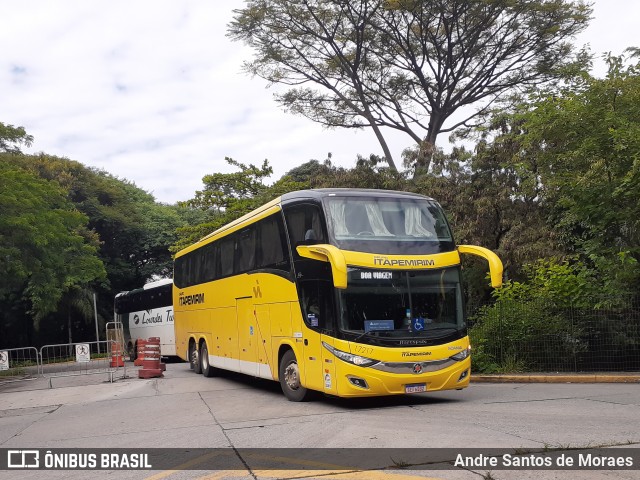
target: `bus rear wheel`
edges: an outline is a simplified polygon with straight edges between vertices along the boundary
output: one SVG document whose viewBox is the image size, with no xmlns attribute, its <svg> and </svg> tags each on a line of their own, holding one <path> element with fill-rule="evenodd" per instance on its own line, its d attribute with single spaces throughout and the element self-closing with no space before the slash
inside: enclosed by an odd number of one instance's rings
<svg viewBox="0 0 640 480">
<path fill-rule="evenodd" d="M 206 342 L 203 341 L 200 348 L 200 353 L 201 371 L 205 377 L 213 377 L 215 374 L 215 368 L 210 364 L 208 350 Z"/>
<path fill-rule="evenodd" d="M 311 396 L 311 392 L 309 390 L 302 386 L 301 382 L 299 369 L 296 357 L 292 350 L 288 350 L 283 356 L 279 368 L 279 378 L 282 390 L 284 394 L 289 401 L 299 402 L 309 400 Z"/>
<path fill-rule="evenodd" d="M 189 345 L 189 353 L 188 351 L 189 357 L 190 367 L 195 373 L 200 374 L 201 372 L 201 366 L 199 358 L 198 351 L 196 347 L 195 341 L 191 341 Z"/>
</svg>

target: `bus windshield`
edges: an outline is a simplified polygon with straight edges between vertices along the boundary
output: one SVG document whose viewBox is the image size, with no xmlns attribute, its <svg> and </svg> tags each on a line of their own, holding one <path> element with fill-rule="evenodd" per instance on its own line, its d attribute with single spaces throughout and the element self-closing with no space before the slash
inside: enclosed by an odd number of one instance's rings
<svg viewBox="0 0 640 480">
<path fill-rule="evenodd" d="M 453 250 L 454 246 L 451 233 L 441 208 L 436 202 L 426 199 L 404 197 L 346 196 L 331 196 L 324 199 L 326 217 L 331 243 L 344 250 L 359 251 L 373 253 L 402 254 L 427 254 Z"/>
<path fill-rule="evenodd" d="M 372 338 L 408 338 L 437 339 L 457 333 L 465 327 L 464 320 L 459 269 L 455 267 L 430 271 L 409 271 L 391 270 L 381 271 L 358 268 L 349 268 L 348 287 L 338 293 L 340 306 L 339 325 L 342 331 Z"/>
</svg>

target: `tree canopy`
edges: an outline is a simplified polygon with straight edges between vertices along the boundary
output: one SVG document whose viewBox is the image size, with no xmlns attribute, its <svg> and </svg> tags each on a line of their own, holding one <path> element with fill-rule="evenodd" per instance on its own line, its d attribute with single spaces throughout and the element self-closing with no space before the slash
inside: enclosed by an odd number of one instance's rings
<svg viewBox="0 0 640 480">
<path fill-rule="evenodd" d="M 27 134 L 24 127 L 15 127 L 12 125 L 8 125 L 0 122 L 0 152 L 7 152 L 20 153 L 19 145 L 30 147 L 33 141 L 33 137 Z"/>
<path fill-rule="evenodd" d="M 428 171 L 438 135 L 468 124 L 479 112 L 466 110 L 452 124 L 444 125 L 455 113 L 476 103 L 482 111 L 507 91 L 529 87 L 558 77 L 572 60 L 570 39 L 586 27 L 592 9 L 582 1 L 536 0 L 524 2 L 509 0 L 299 0 L 247 0 L 245 8 L 234 11 L 235 16 L 228 28 L 228 36 L 249 45 L 254 51 L 253 60 L 245 62 L 245 70 L 270 82 L 287 86 L 286 90 L 275 94 L 276 101 L 287 109 L 328 127 L 356 128 L 369 127 L 374 131 L 390 167 L 397 169 L 381 128 L 385 127 L 406 133 L 418 148 L 416 174 Z"/>
<path fill-rule="evenodd" d="M 0 152 L 0 267 L 4 273 L 0 283 L 0 334 L 14 342 L 37 342 L 38 337 L 52 341 L 68 340 L 75 329 L 74 338 L 82 338 L 82 330 L 94 337 L 92 295 L 97 294 L 99 315 L 103 322 L 112 316 L 114 295 L 120 291 L 138 288 L 152 278 L 171 275 L 173 266 L 169 246 L 177 240 L 176 229 L 197 218 L 184 208 L 156 203 L 152 195 L 140 189 L 130 182 L 116 178 L 106 172 L 87 167 L 78 162 L 44 154 L 24 155 L 16 147 L 32 140 L 22 127 L 9 127 L 0 131 L 4 151 Z M 90 323 L 85 320 L 89 313 Z"/>
<path fill-rule="evenodd" d="M 0 270 L 4 273 L 0 279 L 0 301 L 6 301 L 12 297 L 19 301 L 26 301 L 33 316 L 36 321 L 55 310 L 59 301 L 67 290 L 75 286 L 106 278 L 103 262 L 96 256 L 98 244 L 97 239 L 87 228 L 88 218 L 77 210 L 67 198 L 63 189 L 24 170 L 0 160 L 0 258 Z"/>
<path fill-rule="evenodd" d="M 530 308 L 506 340 L 524 342 L 552 331 L 570 347 L 585 339 L 566 330 L 565 318 L 548 309 L 550 305 L 559 312 L 576 304 L 585 311 L 605 304 L 609 308 L 636 309 L 628 298 L 640 291 L 640 62 L 632 56 L 607 56 L 609 71 L 603 79 L 584 73 L 510 97 L 509 102 L 487 112 L 486 123 L 466 139 L 473 148 L 455 148 L 447 154 L 438 149 L 432 152 L 430 174 L 410 179 L 411 170 L 399 172 L 378 155 L 358 156 L 353 167 L 339 167 L 327 161 L 311 160 L 295 166 L 281 178 L 269 184 L 272 169 L 266 160 L 259 165 L 225 159 L 235 169 L 230 173 L 213 172 L 203 178 L 203 188 L 188 201 L 178 205 L 163 205 L 132 183 L 74 161 L 44 154 L 26 155 L 18 149 L 32 140 L 21 127 L 0 125 L 0 267 L 5 275 L 0 281 L 0 336 L 14 340 L 29 339 L 34 326 L 48 339 L 82 338 L 89 298 L 97 291 L 102 319 L 111 316 L 113 297 L 118 291 L 137 288 L 153 277 L 171 275 L 171 254 L 287 191 L 309 188 L 334 187 L 406 190 L 430 196 L 443 204 L 457 244 L 478 244 L 492 249 L 503 259 L 509 279 L 500 293 L 488 293 L 485 264 L 465 260 L 462 268 L 468 307 L 478 313 L 474 336 L 478 360 L 503 326 L 503 308 L 526 303 Z M 626 330 L 616 327 L 611 333 L 618 335 L 620 352 L 625 352 Z M 544 315 L 539 314 L 539 298 L 548 301 Z"/>
<path fill-rule="evenodd" d="M 259 168 L 253 164 L 245 164 L 226 156 L 225 161 L 240 170 L 232 173 L 215 173 L 207 175 L 203 178 L 204 188 L 196 193 L 194 198 L 180 204 L 182 208 L 192 212 L 199 212 L 200 223 L 187 225 L 178 229 L 179 240 L 171 247 L 171 252 L 176 252 L 219 228 L 265 203 L 287 192 L 305 188 L 308 184 L 294 181 L 286 175 L 272 185 L 267 185 L 264 180 L 272 174 L 272 169 L 266 159 Z"/>
<path fill-rule="evenodd" d="M 584 74 L 565 87 L 541 91 L 525 99 L 511 114 L 498 113 L 493 124 L 502 131 L 491 141 L 494 151 L 508 152 L 507 164 L 518 171 L 521 179 L 520 192 L 529 192 L 531 199 L 544 206 L 559 243 L 570 253 L 579 254 L 600 272 L 600 278 L 610 282 L 613 290 L 633 291 L 640 282 L 640 181 L 640 64 L 627 61 L 622 57 L 607 56 L 609 68 L 605 79 Z"/>
</svg>

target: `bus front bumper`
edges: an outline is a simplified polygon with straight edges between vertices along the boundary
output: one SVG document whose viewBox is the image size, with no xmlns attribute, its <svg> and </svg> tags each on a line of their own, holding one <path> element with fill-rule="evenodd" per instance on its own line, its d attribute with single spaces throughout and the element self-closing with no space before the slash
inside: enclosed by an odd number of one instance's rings
<svg viewBox="0 0 640 480">
<path fill-rule="evenodd" d="M 442 361 L 443 367 L 434 371 L 415 373 L 395 373 L 393 367 L 382 370 L 371 367 L 361 367 L 342 362 L 337 365 L 337 385 L 338 395 L 342 397 L 396 395 L 401 394 L 416 393 L 465 388 L 469 385 L 471 364 L 469 357 L 461 361 L 446 362 L 447 360 Z"/>
</svg>

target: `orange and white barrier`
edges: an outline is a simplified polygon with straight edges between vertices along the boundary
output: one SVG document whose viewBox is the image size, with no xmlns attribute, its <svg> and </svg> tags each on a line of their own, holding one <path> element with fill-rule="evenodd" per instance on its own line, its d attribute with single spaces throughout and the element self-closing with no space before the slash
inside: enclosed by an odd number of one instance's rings
<svg viewBox="0 0 640 480">
<path fill-rule="evenodd" d="M 150 337 L 145 343 L 143 352 L 142 369 L 138 370 L 139 378 L 147 378 L 162 377 L 165 369 L 160 359 L 160 337 Z"/>
<path fill-rule="evenodd" d="M 110 367 L 124 367 L 124 361 L 122 347 L 118 342 L 111 341 L 111 354 Z"/>
</svg>

